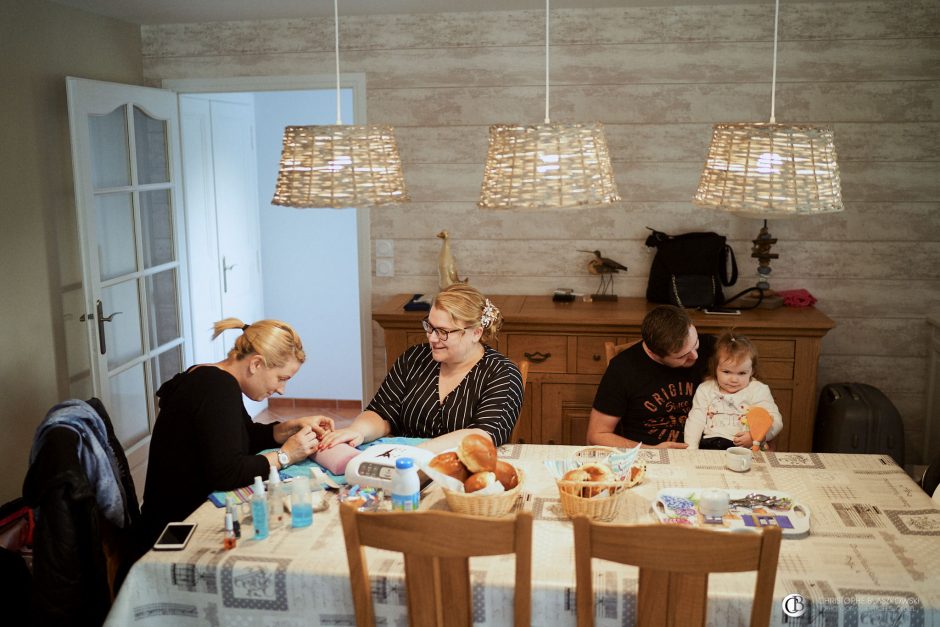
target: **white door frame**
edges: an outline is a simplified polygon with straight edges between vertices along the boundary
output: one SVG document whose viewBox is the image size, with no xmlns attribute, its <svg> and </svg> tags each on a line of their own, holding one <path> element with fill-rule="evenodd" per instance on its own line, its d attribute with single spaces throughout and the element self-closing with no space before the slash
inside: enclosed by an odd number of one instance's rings
<svg viewBox="0 0 940 627">
<path fill-rule="evenodd" d="M 336 76 L 331 75 L 254 76 L 219 78 L 163 79 L 161 86 L 179 94 L 192 93 L 212 93 L 319 90 L 336 88 Z M 363 405 L 367 404 L 372 397 L 373 379 L 371 303 L 371 241 L 370 208 L 359 206 L 356 210 L 361 357 L 361 391 Z M 348 73 L 341 75 L 341 88 L 353 90 L 353 124 L 366 124 L 366 92 L 365 73 Z"/>
</svg>

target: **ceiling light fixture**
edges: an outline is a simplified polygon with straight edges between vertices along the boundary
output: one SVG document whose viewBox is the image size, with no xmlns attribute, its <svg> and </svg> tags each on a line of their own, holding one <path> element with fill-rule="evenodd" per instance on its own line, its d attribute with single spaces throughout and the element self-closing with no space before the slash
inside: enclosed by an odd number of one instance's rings
<svg viewBox="0 0 940 627">
<path fill-rule="evenodd" d="M 341 117 L 338 4 L 334 1 L 337 125 L 327 126 L 287 126 L 284 132 L 282 156 L 272 204 L 299 208 L 316 207 L 329 207 L 336 208 L 380 205 L 410 201 L 405 188 L 402 167 L 393 128 L 388 126 L 370 125 L 343 125 Z"/>
<path fill-rule="evenodd" d="M 479 205 L 483 209 L 537 209 L 609 204 L 620 200 L 613 174 L 604 130 L 600 123 L 577 123 L 567 124 L 551 123 L 549 113 L 549 66 L 550 5 L 546 0 L 545 31 L 545 124 L 529 126 L 513 124 L 496 124 L 489 128 L 489 144 Z"/>
</svg>

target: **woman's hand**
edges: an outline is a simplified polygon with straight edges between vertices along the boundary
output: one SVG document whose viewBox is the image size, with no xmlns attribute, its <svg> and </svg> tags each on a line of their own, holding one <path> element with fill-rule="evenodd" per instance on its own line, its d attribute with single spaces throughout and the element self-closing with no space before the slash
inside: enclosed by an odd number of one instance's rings
<svg viewBox="0 0 940 627">
<path fill-rule="evenodd" d="M 332 447 L 340 443 L 347 443 L 354 447 L 361 445 L 365 439 L 364 434 L 357 430 L 351 427 L 345 428 L 330 432 L 324 435 L 319 445 L 319 450 L 324 450 Z"/>
<path fill-rule="evenodd" d="M 732 441 L 735 446 L 746 448 L 750 449 L 753 444 L 753 440 L 751 436 L 749 431 L 743 431 L 738 433 L 733 437 Z"/>
<path fill-rule="evenodd" d="M 688 444 L 678 442 L 666 441 L 658 444 L 654 446 L 642 445 L 643 448 L 650 447 L 648 448 L 671 449 L 684 449 L 688 448 Z"/>
<path fill-rule="evenodd" d="M 290 458 L 290 463 L 294 464 L 315 453 L 320 443 L 316 433 L 310 425 L 304 425 L 295 433 L 284 442 L 281 448 Z"/>
<path fill-rule="evenodd" d="M 280 444 L 285 443 L 288 439 L 305 427 L 312 429 L 316 436 L 321 437 L 326 433 L 332 431 L 334 427 L 334 422 L 332 418 L 322 416 L 309 416 L 289 419 L 276 424 L 273 433 L 274 440 Z"/>
</svg>

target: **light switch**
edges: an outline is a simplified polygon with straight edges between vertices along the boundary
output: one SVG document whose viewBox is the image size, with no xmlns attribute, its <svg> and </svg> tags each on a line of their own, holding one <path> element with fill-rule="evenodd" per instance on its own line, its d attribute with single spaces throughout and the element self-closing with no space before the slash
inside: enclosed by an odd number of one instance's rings
<svg viewBox="0 0 940 627">
<path fill-rule="evenodd" d="M 376 259 L 376 277 L 394 277 L 394 261 L 391 259 Z"/>
<path fill-rule="evenodd" d="M 375 250 L 376 258 L 389 258 L 394 257 L 394 244 L 393 240 L 385 239 L 380 239 L 375 241 Z"/>
</svg>

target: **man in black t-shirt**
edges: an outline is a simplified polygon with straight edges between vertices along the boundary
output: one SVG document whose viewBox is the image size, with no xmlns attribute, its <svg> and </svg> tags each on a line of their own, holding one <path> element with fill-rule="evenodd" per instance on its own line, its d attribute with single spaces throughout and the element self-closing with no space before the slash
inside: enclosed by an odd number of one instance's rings
<svg viewBox="0 0 940 627">
<path fill-rule="evenodd" d="M 587 432 L 588 444 L 627 447 L 641 443 L 645 446 L 663 448 L 687 448 L 681 441 L 686 420 L 696 388 L 702 380 L 716 339 L 707 335 L 699 336 L 689 316 L 683 309 L 663 305 L 651 310 L 644 319 L 641 328 L 642 340 L 622 352 L 611 360 L 597 390 Z"/>
</svg>

